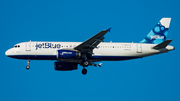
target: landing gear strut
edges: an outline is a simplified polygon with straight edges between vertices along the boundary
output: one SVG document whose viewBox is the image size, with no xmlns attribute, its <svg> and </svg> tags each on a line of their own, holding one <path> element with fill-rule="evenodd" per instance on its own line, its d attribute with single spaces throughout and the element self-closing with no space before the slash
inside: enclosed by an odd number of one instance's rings
<svg viewBox="0 0 180 101">
<path fill-rule="evenodd" d="M 31 67 L 29 66 L 30 64 L 30 60 L 27 60 L 27 64 L 26 68 L 27 70 Z"/>
</svg>

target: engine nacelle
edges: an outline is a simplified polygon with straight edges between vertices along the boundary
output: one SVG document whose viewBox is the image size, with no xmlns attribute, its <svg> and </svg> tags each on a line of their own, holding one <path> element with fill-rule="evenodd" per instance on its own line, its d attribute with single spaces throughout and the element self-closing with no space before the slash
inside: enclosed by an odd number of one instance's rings
<svg viewBox="0 0 180 101">
<path fill-rule="evenodd" d="M 55 62 L 54 64 L 55 70 L 62 71 L 66 71 L 77 70 L 78 68 L 78 64 L 76 63 L 60 62 Z"/>
<path fill-rule="evenodd" d="M 58 50 L 57 53 L 57 57 L 58 59 L 63 58 L 77 58 L 81 57 L 81 53 L 75 50 L 69 50 L 61 49 L 63 50 Z"/>
</svg>

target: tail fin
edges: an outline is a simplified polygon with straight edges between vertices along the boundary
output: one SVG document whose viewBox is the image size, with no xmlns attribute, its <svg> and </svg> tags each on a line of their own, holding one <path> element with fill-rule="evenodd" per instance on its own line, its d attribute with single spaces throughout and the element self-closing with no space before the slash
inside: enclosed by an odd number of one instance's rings
<svg viewBox="0 0 180 101">
<path fill-rule="evenodd" d="M 171 19 L 172 18 L 162 18 L 158 23 L 149 33 L 140 43 L 146 43 L 159 44 L 165 41 L 167 37 L 169 27 Z"/>
</svg>

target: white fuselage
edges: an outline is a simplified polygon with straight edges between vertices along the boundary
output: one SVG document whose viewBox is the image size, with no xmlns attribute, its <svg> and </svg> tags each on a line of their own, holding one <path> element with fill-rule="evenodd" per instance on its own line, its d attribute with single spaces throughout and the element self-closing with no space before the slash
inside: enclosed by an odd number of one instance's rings
<svg viewBox="0 0 180 101">
<path fill-rule="evenodd" d="M 174 49 L 174 47 L 169 45 L 165 48 L 163 48 L 158 50 L 151 48 L 153 47 L 157 44 L 151 44 L 133 43 L 111 43 L 101 42 L 93 51 L 92 58 L 91 58 L 88 60 L 93 62 L 96 61 L 111 61 L 126 60 L 130 59 L 139 58 L 152 55 L 166 52 Z M 57 55 L 57 50 L 66 49 L 72 49 L 82 43 L 80 42 L 24 42 L 22 43 L 16 44 L 14 47 L 8 50 L 7 50 L 5 54 L 10 57 L 20 59 L 41 60 L 58 60 Z"/>
</svg>

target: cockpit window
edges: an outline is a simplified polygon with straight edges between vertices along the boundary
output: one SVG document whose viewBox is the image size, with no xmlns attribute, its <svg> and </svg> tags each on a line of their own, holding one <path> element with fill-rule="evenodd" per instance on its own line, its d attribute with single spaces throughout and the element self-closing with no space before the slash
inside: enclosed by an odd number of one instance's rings
<svg viewBox="0 0 180 101">
<path fill-rule="evenodd" d="M 21 46 L 19 45 L 15 45 L 14 48 L 19 48 Z"/>
</svg>

